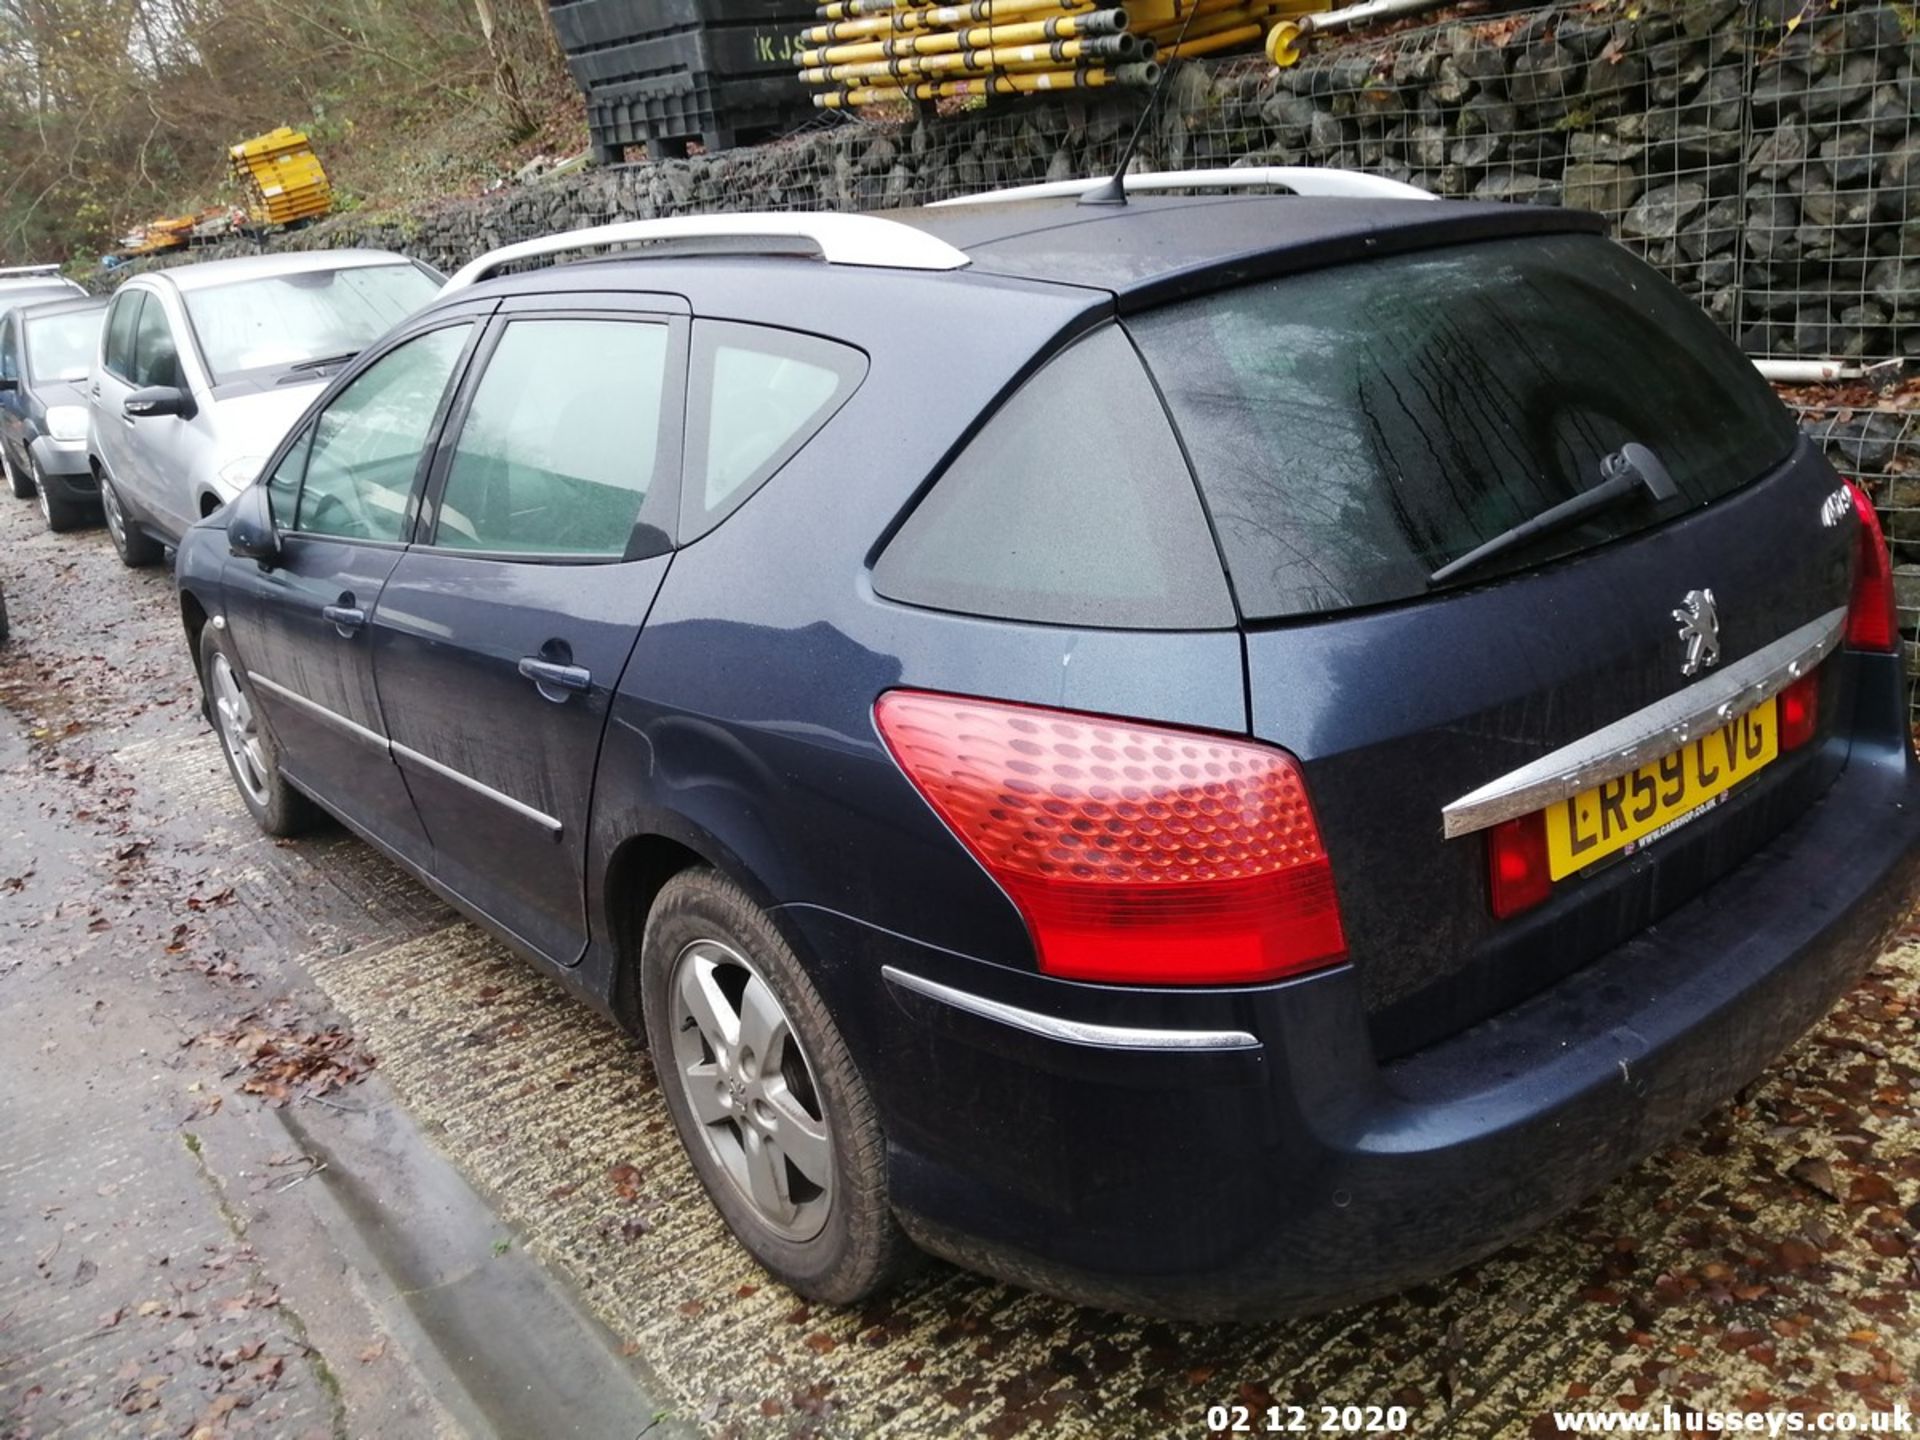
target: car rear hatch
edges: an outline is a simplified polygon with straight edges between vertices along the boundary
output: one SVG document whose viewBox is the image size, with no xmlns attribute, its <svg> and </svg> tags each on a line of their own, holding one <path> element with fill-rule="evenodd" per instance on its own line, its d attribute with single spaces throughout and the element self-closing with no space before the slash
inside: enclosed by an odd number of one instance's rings
<svg viewBox="0 0 1920 1440">
<path fill-rule="evenodd" d="M 1137 315 L 1128 324 L 1185 439 L 1244 617 L 1252 731 L 1299 756 L 1326 841 L 1349 943 L 1381 1055 L 1400 1055 L 1502 1010 L 1634 936 L 1704 889 L 1813 804 L 1845 760 L 1846 655 L 1838 644 L 1861 527 L 1844 488 L 1741 355 L 1690 301 L 1622 250 L 1593 235 L 1552 235 L 1457 246 L 1351 264 L 1207 294 Z M 1581 519 L 1512 543 L 1437 581 L 1433 573 L 1612 476 L 1620 495 Z M 1818 673 L 1783 702 L 1773 693 L 1808 665 Z M 1526 883 L 1494 892 L 1495 862 Z"/>
</svg>

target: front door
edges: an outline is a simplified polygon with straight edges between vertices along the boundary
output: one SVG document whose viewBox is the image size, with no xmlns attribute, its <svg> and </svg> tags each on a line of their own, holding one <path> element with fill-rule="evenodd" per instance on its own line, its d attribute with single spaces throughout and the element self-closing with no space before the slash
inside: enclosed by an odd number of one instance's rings
<svg viewBox="0 0 1920 1440">
<path fill-rule="evenodd" d="M 282 553 L 271 564 L 233 559 L 225 572 L 234 640 L 279 746 L 281 765 L 288 777 L 351 823 L 424 869 L 430 863 L 430 843 L 387 745 L 388 722 L 375 687 L 371 623 L 411 531 L 421 478 L 460 363 L 478 327 L 472 321 L 452 323 L 401 342 L 360 373 L 301 431 L 268 478 Z"/>
<path fill-rule="evenodd" d="M 448 458 L 430 488 L 421 543 L 400 558 L 374 617 L 375 673 L 394 751 L 434 843 L 434 876 L 533 949 L 559 963 L 573 963 L 585 948 L 584 847 L 595 766 L 610 701 L 669 562 L 667 539 L 677 486 L 686 322 L 644 315 L 526 315 L 496 322 L 492 349 L 467 387 L 471 397 L 442 449 Z"/>
</svg>

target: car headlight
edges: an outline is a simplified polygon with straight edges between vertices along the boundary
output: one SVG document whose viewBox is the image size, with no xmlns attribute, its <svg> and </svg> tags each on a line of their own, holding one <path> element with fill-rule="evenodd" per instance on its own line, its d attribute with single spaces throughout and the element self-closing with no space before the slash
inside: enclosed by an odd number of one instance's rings
<svg viewBox="0 0 1920 1440">
<path fill-rule="evenodd" d="M 85 407 L 77 405 L 55 405 L 47 408 L 45 415 L 45 427 L 49 436 L 58 441 L 80 441 L 86 439 L 88 427 L 88 413 Z"/>
<path fill-rule="evenodd" d="M 221 487 L 231 495 L 250 485 L 258 475 L 266 457 L 258 454 L 236 457 L 223 463 L 216 473 Z"/>
</svg>

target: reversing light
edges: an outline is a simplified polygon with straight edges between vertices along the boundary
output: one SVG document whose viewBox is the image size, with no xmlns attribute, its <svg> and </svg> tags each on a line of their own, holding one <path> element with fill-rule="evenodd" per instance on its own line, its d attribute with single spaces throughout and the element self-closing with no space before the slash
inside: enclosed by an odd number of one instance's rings
<svg viewBox="0 0 1920 1440">
<path fill-rule="evenodd" d="M 1817 671 L 1800 677 L 1778 695 L 1778 746 L 1782 752 L 1799 748 L 1813 738 L 1818 722 L 1819 676 Z"/>
<path fill-rule="evenodd" d="M 1898 642 L 1895 593 L 1888 547 L 1875 508 L 1863 488 L 1851 480 L 1846 482 L 1860 523 L 1853 586 L 1847 615 L 1846 646 L 1851 649 L 1887 653 L 1894 651 Z"/>
<path fill-rule="evenodd" d="M 1028 928 L 1042 972 L 1066 978 L 1136 984 L 1229 984 L 1271 981 L 1343 962 L 1346 950 L 1331 869 L 1296 760 L 1272 747 L 1205 734 L 1029 706 L 896 689 L 875 703 L 876 728 L 908 779 L 1017 906 Z"/>
<path fill-rule="evenodd" d="M 1500 823 L 1489 832 L 1488 850 L 1491 909 L 1498 919 L 1510 918 L 1547 900 L 1552 888 L 1544 812 L 1535 812 L 1517 819 Z"/>
</svg>

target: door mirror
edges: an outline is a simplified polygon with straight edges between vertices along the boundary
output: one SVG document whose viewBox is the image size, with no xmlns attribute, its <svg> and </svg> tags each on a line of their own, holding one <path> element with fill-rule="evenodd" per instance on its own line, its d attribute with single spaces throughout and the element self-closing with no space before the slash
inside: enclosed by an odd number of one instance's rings
<svg viewBox="0 0 1920 1440">
<path fill-rule="evenodd" d="M 125 398 L 123 406 L 126 415 L 137 419 L 169 416 L 190 419 L 197 413 L 197 407 L 188 391 L 170 386 L 149 386 L 134 391 Z"/>
<path fill-rule="evenodd" d="M 20 387 L 17 378 L 0 375 L 0 393 L 17 391 Z"/>
<path fill-rule="evenodd" d="M 281 547 L 268 490 L 264 484 L 254 484 L 241 491 L 228 506 L 227 532 L 231 554 L 267 563 L 279 557 Z"/>
</svg>

